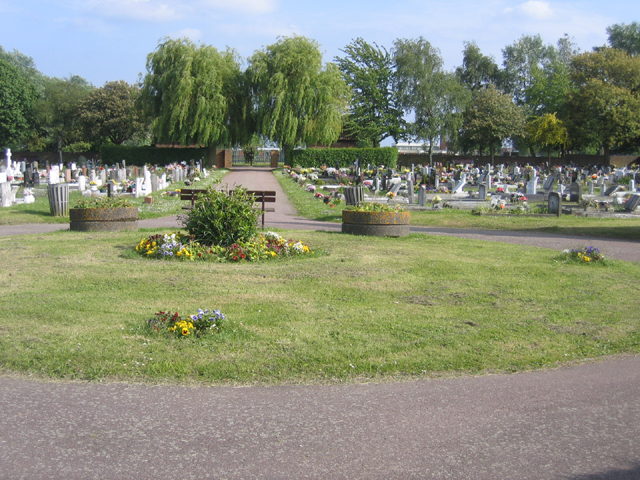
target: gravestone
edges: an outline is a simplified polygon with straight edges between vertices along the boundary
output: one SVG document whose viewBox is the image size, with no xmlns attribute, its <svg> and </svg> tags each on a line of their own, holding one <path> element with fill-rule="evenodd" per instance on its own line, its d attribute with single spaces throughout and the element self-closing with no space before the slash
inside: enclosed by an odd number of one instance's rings
<svg viewBox="0 0 640 480">
<path fill-rule="evenodd" d="M 458 194 L 463 193 L 464 186 L 466 185 L 467 181 L 467 177 L 466 173 L 461 176 L 460 180 L 453 190 L 453 194 L 454 193 Z"/>
<path fill-rule="evenodd" d="M 439 187 L 439 176 L 436 172 L 434 182 L 434 188 L 437 190 Z"/>
<path fill-rule="evenodd" d="M 150 178 L 151 192 L 154 192 L 158 191 L 159 182 L 159 178 L 157 175 L 153 174 L 149 176 L 151 177 Z"/>
<path fill-rule="evenodd" d="M 423 185 L 422 184 L 419 188 L 418 197 L 418 202 L 420 206 L 424 206 L 425 205 L 426 191 L 426 187 Z"/>
<path fill-rule="evenodd" d="M 0 184 L 1 206 L 4 207 L 11 207 L 12 203 L 12 188 L 10 182 L 2 182 Z"/>
<path fill-rule="evenodd" d="M 135 193 L 134 191 L 135 198 L 138 198 L 143 195 L 143 183 L 144 179 L 141 177 L 136 177 L 135 182 Z"/>
<path fill-rule="evenodd" d="M 414 202 L 414 185 L 412 180 L 408 180 L 407 182 L 408 200 L 410 204 L 413 204 Z"/>
<path fill-rule="evenodd" d="M 478 185 L 478 197 L 480 200 L 485 201 L 487 197 L 487 188 L 485 184 L 483 183 L 482 183 Z"/>
<path fill-rule="evenodd" d="M 618 191 L 621 189 L 621 186 L 615 184 L 610 186 L 605 190 L 604 195 L 605 196 L 609 196 Z"/>
<path fill-rule="evenodd" d="M 102 169 L 101 171 L 100 169 L 100 179 L 101 185 L 106 185 L 106 180 L 107 182 L 106 175 L 106 170 Z"/>
<path fill-rule="evenodd" d="M 381 188 L 382 190 L 386 190 L 387 186 L 387 178 L 386 174 L 382 174 L 382 181 Z"/>
<path fill-rule="evenodd" d="M 531 179 L 527 182 L 526 189 L 526 193 L 530 195 L 533 195 L 537 194 L 537 177 L 538 179 L 534 169 Z"/>
<path fill-rule="evenodd" d="M 80 175 L 78 178 L 78 183 L 79 189 L 82 193 L 86 188 L 86 178 L 84 175 Z"/>
<path fill-rule="evenodd" d="M 634 194 L 625 202 L 624 207 L 626 211 L 630 212 L 635 211 L 640 203 L 640 195 L 638 194 Z"/>
<path fill-rule="evenodd" d="M 589 182 L 589 195 L 594 195 L 594 182 Z"/>
<path fill-rule="evenodd" d="M 569 201 L 572 202 L 581 202 L 582 200 L 582 186 L 578 183 L 575 182 L 570 185 Z"/>
<path fill-rule="evenodd" d="M 543 184 L 543 189 L 546 195 L 547 194 L 553 190 L 553 186 L 556 180 L 556 176 L 550 175 L 545 180 Z"/>
<path fill-rule="evenodd" d="M 376 177 L 374 181 L 374 190 L 377 194 L 378 190 L 379 192 L 381 187 L 381 182 L 380 178 L 376 176 Z"/>
<path fill-rule="evenodd" d="M 550 192 L 548 200 L 548 210 L 550 214 L 554 214 L 561 217 L 562 209 L 562 197 L 560 193 L 554 192 Z"/>
<path fill-rule="evenodd" d="M 483 173 L 478 178 L 477 183 L 480 184 L 484 183 L 487 176 L 487 174 Z"/>
<path fill-rule="evenodd" d="M 635 180 L 631 179 L 629 183 L 629 191 L 633 193 L 636 189 Z"/>
<path fill-rule="evenodd" d="M 392 184 L 389 190 L 389 192 L 393 193 L 396 196 L 401 186 L 401 183 L 399 182 Z"/>
</svg>

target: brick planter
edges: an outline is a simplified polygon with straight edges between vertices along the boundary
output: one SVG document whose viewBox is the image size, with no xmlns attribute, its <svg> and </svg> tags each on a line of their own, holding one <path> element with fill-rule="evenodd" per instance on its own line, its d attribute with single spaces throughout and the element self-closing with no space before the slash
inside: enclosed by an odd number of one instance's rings
<svg viewBox="0 0 640 480">
<path fill-rule="evenodd" d="M 138 211 L 137 207 L 116 207 L 114 208 L 86 208 L 70 209 L 70 230 L 75 231 L 107 231 L 138 230 Z"/>
<path fill-rule="evenodd" d="M 373 236 L 383 236 L 398 237 L 410 235 L 410 212 L 363 212 L 347 210 L 343 210 L 342 215 L 342 232 L 356 235 Z"/>
</svg>

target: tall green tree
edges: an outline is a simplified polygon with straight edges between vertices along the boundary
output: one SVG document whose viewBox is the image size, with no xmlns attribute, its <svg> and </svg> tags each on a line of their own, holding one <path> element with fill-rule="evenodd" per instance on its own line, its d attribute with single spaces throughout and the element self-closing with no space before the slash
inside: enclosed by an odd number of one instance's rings
<svg viewBox="0 0 640 480">
<path fill-rule="evenodd" d="M 594 147 L 603 149 L 606 163 L 610 163 L 610 150 L 640 146 L 640 57 L 633 57 L 621 50 L 606 47 L 596 51 L 583 54 L 573 58 L 571 76 L 574 87 L 566 103 L 565 120 L 573 144 L 580 147 Z"/>
<path fill-rule="evenodd" d="M 152 127 L 158 142 L 185 145 L 203 145 L 209 147 L 209 162 L 214 161 L 216 144 L 231 145 L 236 142 L 235 136 L 239 130 L 236 124 L 238 118 L 230 114 L 236 109 L 234 104 L 240 101 L 241 74 L 237 57 L 234 51 L 229 50 L 222 52 L 209 45 L 197 45 L 186 39 L 166 39 L 147 57 L 146 74 L 141 85 L 140 104 L 147 117 L 152 123 Z"/>
<path fill-rule="evenodd" d="M 405 127 L 403 119 L 402 110 L 398 108 L 393 83 L 395 68 L 392 56 L 384 47 L 380 47 L 376 44 L 370 44 L 358 37 L 343 49 L 345 57 L 336 57 L 335 60 L 343 75 L 347 84 L 351 87 L 351 98 L 349 104 L 349 113 L 345 125 L 345 133 L 364 143 L 368 143 L 375 147 L 379 147 L 381 141 L 391 136 L 395 139 L 401 138 Z"/>
<path fill-rule="evenodd" d="M 329 63 L 323 66 L 321 53 L 317 42 L 301 36 L 281 37 L 277 42 L 254 54 L 249 60 L 247 74 L 251 81 L 254 112 L 258 133 L 282 146 L 286 160 L 293 148 L 300 145 L 321 143 L 329 145 L 337 140 L 342 130 L 344 116 L 347 110 L 349 90 L 336 64 Z"/>
<path fill-rule="evenodd" d="M 462 131 L 463 141 L 469 148 L 475 148 L 480 151 L 489 150 L 491 157 L 491 162 L 494 163 L 495 150 L 507 140 L 514 137 L 523 135 L 526 117 L 521 107 L 514 104 L 511 95 L 498 91 L 493 85 L 479 92 L 474 96 L 471 104 L 465 111 Z"/>
<path fill-rule="evenodd" d="M 610 26 L 606 29 L 608 36 L 609 45 L 613 48 L 621 50 L 632 56 L 640 56 L 640 23 L 634 21 L 630 24 L 615 24 Z"/>
<path fill-rule="evenodd" d="M 461 84 L 473 92 L 485 88 L 491 84 L 498 85 L 500 77 L 500 71 L 498 65 L 492 57 L 482 54 L 478 45 L 474 42 L 465 42 L 464 45 L 462 66 L 456 68 L 455 73 Z"/>
<path fill-rule="evenodd" d="M 139 88 L 122 81 L 107 82 L 103 87 L 92 90 L 79 106 L 79 114 L 86 133 L 93 143 L 98 147 L 103 144 L 108 143 L 119 145 L 128 140 L 133 139 L 136 135 L 140 137 L 146 133 L 146 127 L 141 118 L 140 112 L 136 105 L 139 94 Z"/>
<path fill-rule="evenodd" d="M 534 83 L 534 75 L 537 70 L 542 69 L 554 58 L 555 52 L 552 45 L 545 45 L 539 35 L 524 35 L 511 45 L 506 46 L 503 50 L 503 69 L 502 86 L 503 90 L 513 95 L 516 104 L 521 105 L 526 105 L 526 90 Z"/>
<path fill-rule="evenodd" d="M 80 121 L 79 108 L 81 103 L 94 87 L 82 77 L 72 76 L 64 79 L 52 78 L 46 78 L 43 93 L 38 100 L 35 105 L 38 133 L 42 144 L 47 150 L 58 151 L 61 159 L 62 151 L 75 151 L 77 144 L 86 145 L 85 138 Z M 36 144 L 39 141 L 31 139 Z"/>
<path fill-rule="evenodd" d="M 412 40 L 397 40 L 394 44 L 394 57 L 396 65 L 395 87 L 397 92 L 399 105 L 403 108 L 406 115 L 414 117 L 408 129 L 411 137 L 416 140 L 425 140 L 428 144 L 428 154 L 432 163 L 432 147 L 438 138 L 445 138 L 452 132 L 456 132 L 462 127 L 462 113 L 470 98 L 470 92 L 462 86 L 454 75 L 443 70 L 443 62 L 438 50 L 422 37 Z"/>
<path fill-rule="evenodd" d="M 33 104 L 36 98 L 36 89 L 26 76 L 17 68 L 4 59 L 0 59 L 0 147 L 13 146 L 25 140 L 27 134 L 33 123 Z"/>
</svg>

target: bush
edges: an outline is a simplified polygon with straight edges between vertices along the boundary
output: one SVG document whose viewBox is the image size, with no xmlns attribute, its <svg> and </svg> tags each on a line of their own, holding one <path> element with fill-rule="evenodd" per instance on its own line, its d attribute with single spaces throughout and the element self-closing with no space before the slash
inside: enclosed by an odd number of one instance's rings
<svg viewBox="0 0 640 480">
<path fill-rule="evenodd" d="M 205 194 L 200 196 L 184 219 L 184 226 L 195 241 L 205 245 L 212 245 L 228 247 L 235 243 L 248 241 L 258 233 L 257 221 L 260 211 L 254 209 L 254 198 L 246 193 L 246 189 L 238 187 L 231 192 L 225 190 L 221 191 L 211 189 Z"/>
<path fill-rule="evenodd" d="M 290 160 L 287 160 L 291 165 L 306 168 L 319 168 L 323 166 L 333 167 L 337 164 L 339 168 L 349 168 L 359 157 L 363 168 L 368 164 L 379 166 L 383 165 L 389 168 L 396 168 L 398 159 L 398 149 L 391 147 L 384 147 L 380 148 L 349 148 L 292 150 Z"/>
<path fill-rule="evenodd" d="M 116 145 L 104 145 L 100 147 L 100 155 L 103 165 L 119 163 L 124 159 L 128 166 L 144 166 L 145 164 L 158 165 L 163 165 L 185 161 L 207 159 L 207 149 L 201 148 L 160 148 L 148 146 L 139 147 L 135 147 Z"/>
</svg>

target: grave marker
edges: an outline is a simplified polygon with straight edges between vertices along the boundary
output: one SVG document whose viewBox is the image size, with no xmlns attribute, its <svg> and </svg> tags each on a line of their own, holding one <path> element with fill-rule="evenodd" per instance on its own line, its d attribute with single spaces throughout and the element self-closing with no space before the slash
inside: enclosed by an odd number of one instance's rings
<svg viewBox="0 0 640 480">
<path fill-rule="evenodd" d="M 554 192 L 550 192 L 548 200 L 548 210 L 550 214 L 554 214 L 560 217 L 562 212 L 562 197 L 560 193 Z"/>
</svg>

